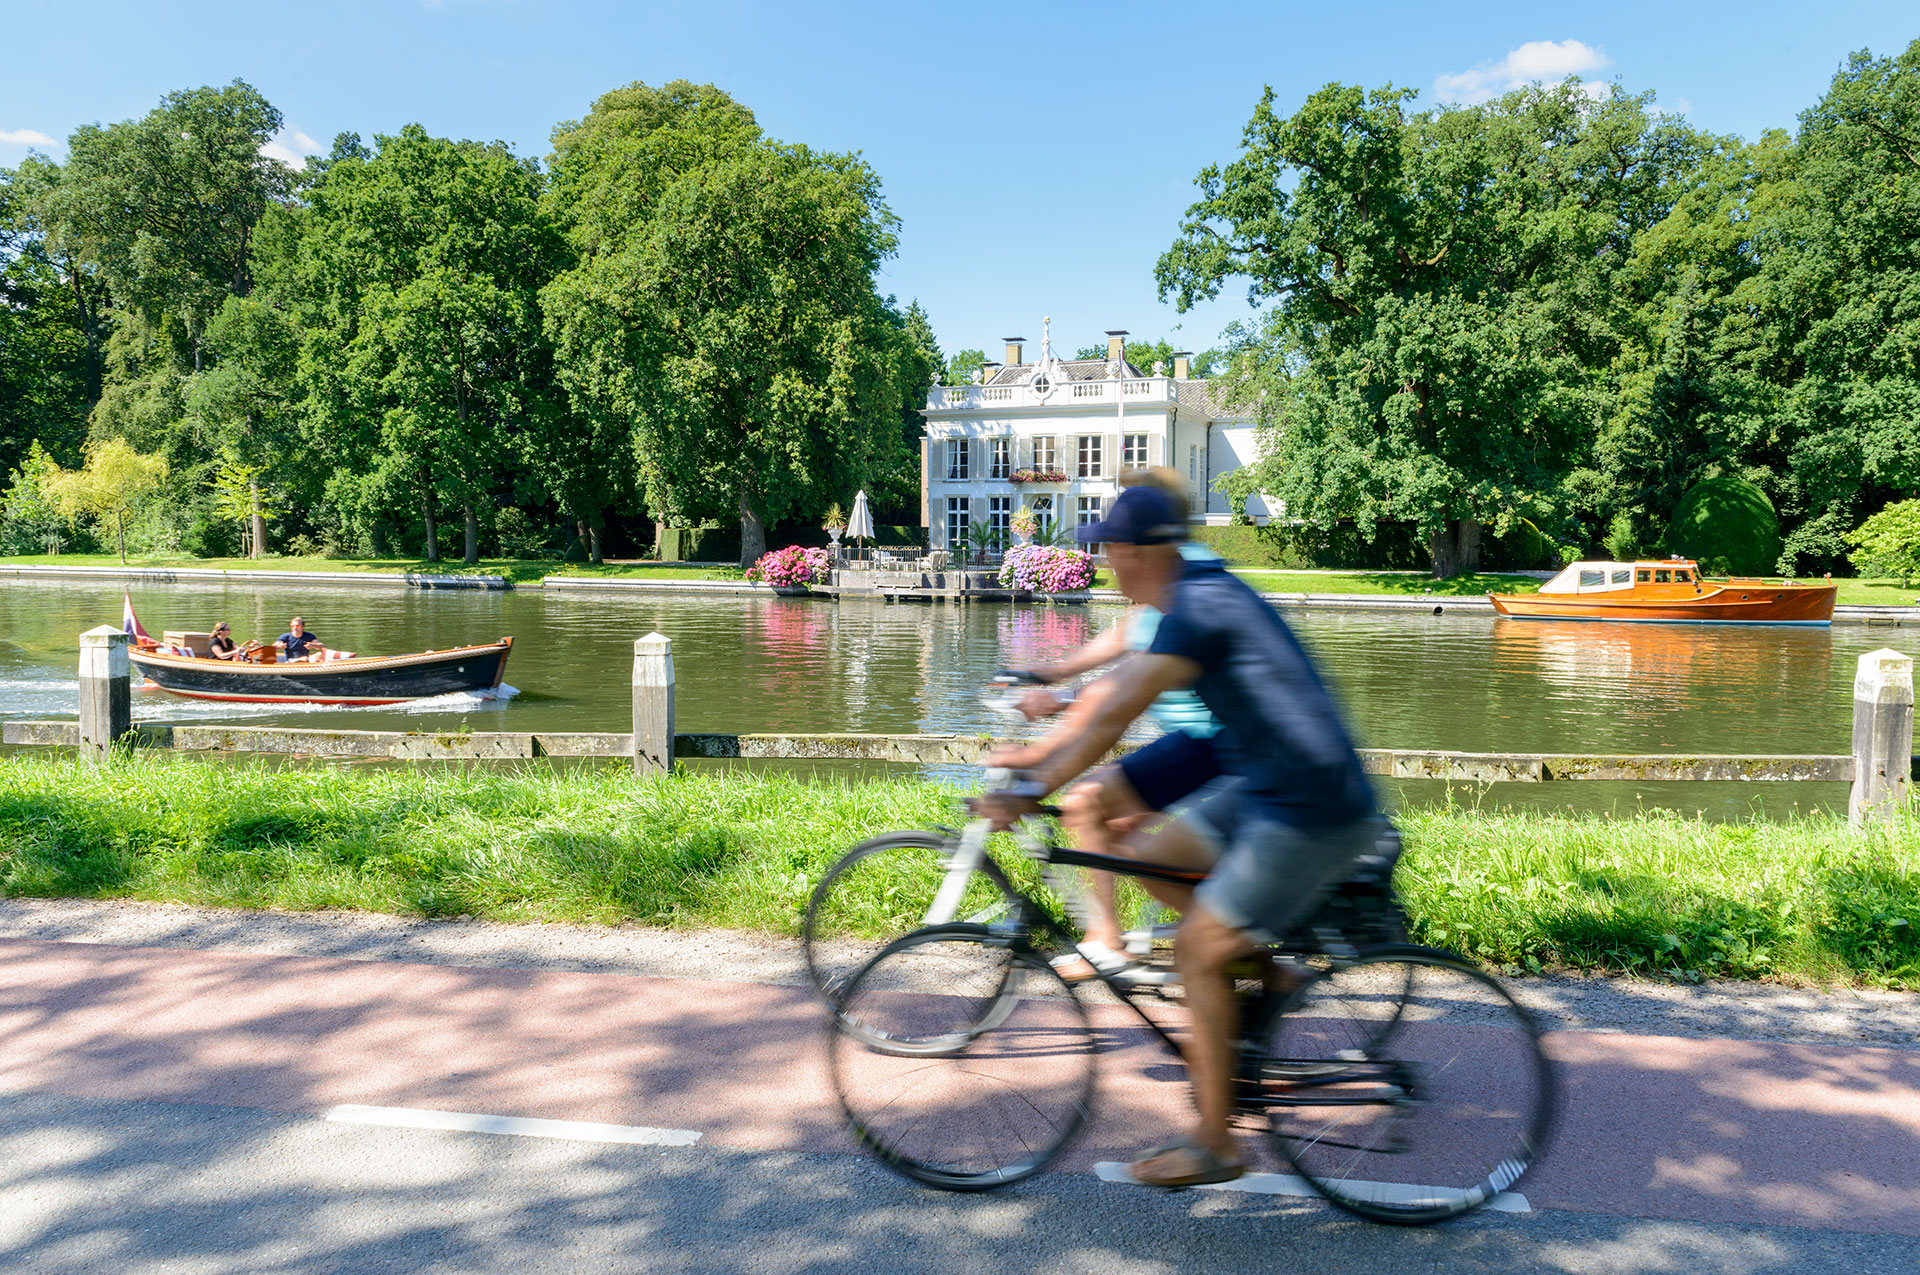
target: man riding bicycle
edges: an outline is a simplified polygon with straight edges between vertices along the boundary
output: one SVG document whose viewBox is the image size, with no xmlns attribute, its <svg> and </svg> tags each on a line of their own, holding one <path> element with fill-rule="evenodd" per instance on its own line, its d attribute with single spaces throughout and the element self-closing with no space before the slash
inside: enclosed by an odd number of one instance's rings
<svg viewBox="0 0 1920 1275">
<path fill-rule="evenodd" d="M 1158 695 L 1145 711 L 1163 731 L 1160 737 L 1075 784 L 1062 798 L 1061 822 L 1083 850 L 1100 854 L 1116 853 L 1116 839 L 1133 831 L 1223 774 L 1211 744 L 1221 725 L 1191 689 L 1178 689 Z M 1077 953 L 1056 959 L 1055 965 L 1068 979 L 1092 977 L 1095 967 L 1110 975 L 1131 966 L 1118 917 L 1114 879 L 1110 873 L 1090 872 L 1089 915 L 1085 917 L 1085 934 Z M 1148 649 L 1157 630 L 1162 614 L 1151 605 L 1136 605 L 1116 624 L 1074 653 L 1025 674 L 1045 684 L 1059 683 Z M 1037 687 L 1023 694 L 1017 706 L 1030 719 L 1049 717 L 1068 710 L 1085 711 L 1087 704 Z M 1123 487 L 1152 485 L 1170 494 L 1184 523 L 1186 504 L 1176 471 L 1141 469 L 1122 475 Z M 1177 550 L 1188 560 L 1219 560 L 1219 555 L 1203 546 L 1182 541 Z M 1095 698 L 1108 688 L 1096 684 Z"/>
<path fill-rule="evenodd" d="M 1120 592 L 1164 615 L 1150 645 L 1095 683 L 1079 710 L 1037 743 L 996 753 L 994 763 L 1028 772 L 1032 779 L 1017 790 L 983 797 L 980 810 L 1005 827 L 1032 811 L 1037 801 L 1096 763 L 1159 694 L 1190 686 L 1223 726 L 1212 745 L 1224 774 L 1163 828 L 1124 839 L 1120 852 L 1148 861 L 1209 873 L 1197 888 L 1150 884 L 1155 896 L 1184 913 L 1174 950 L 1193 1024 L 1183 1046 L 1200 1118 L 1189 1137 L 1144 1152 L 1128 1170 L 1142 1184 L 1176 1188 L 1232 1180 L 1244 1172 L 1229 1126 L 1237 1007 L 1227 975 L 1228 965 L 1287 933 L 1374 844 L 1381 830 L 1372 792 L 1341 718 L 1304 649 L 1273 609 L 1218 561 L 1188 561 L 1178 551 L 1188 532 L 1181 501 L 1152 485 L 1123 491 L 1104 521 L 1078 529 L 1082 542 L 1104 543 Z"/>
</svg>

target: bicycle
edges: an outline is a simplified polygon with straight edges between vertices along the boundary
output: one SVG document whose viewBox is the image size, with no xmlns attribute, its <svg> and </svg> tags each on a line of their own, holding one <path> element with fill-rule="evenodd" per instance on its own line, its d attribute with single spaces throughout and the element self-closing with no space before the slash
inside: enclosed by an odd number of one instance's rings
<svg viewBox="0 0 1920 1275">
<path fill-rule="evenodd" d="M 1554 1123 L 1555 1079 L 1533 1018 L 1497 980 L 1447 952 L 1377 940 L 1400 930 L 1388 861 L 1368 863 L 1278 944 L 1265 950 L 1236 977 L 1242 1024 L 1235 1081 L 1236 1118 L 1261 1123 L 1282 1156 L 1318 1195 L 1364 1219 L 1407 1226 L 1439 1222 L 1479 1208 L 1516 1183 L 1543 1151 Z M 1079 982 L 1067 983 L 1043 955 L 1047 947 L 1073 940 L 1035 897 L 1015 890 L 1007 917 L 993 926 L 957 922 L 924 928 L 890 943 L 840 990 L 828 1043 L 834 1087 L 857 1141 L 896 1173 L 935 1187 L 972 1192 L 1010 1185 L 1044 1169 L 1077 1136 L 1091 1112 L 1097 1043 Z M 1171 883 L 1192 884 L 1198 875 L 1131 860 L 1054 847 L 1049 861 Z M 1140 986 L 1096 969 L 1094 976 L 1177 1054 L 1179 1044 L 1137 1001 L 1166 988 Z M 1274 987 L 1279 961 L 1307 975 L 1289 991 Z"/>
<path fill-rule="evenodd" d="M 899 932 L 960 920 L 985 925 L 1008 916 L 1018 892 L 1008 873 L 989 852 L 990 823 L 968 816 L 961 827 L 889 833 L 857 844 L 829 868 L 811 894 L 801 925 L 801 950 L 810 981 L 822 998 L 832 1006 L 851 977 L 877 954 L 888 940 L 827 939 L 829 932 L 880 910 L 910 919 Z M 1061 898 L 1066 915 L 1085 920 L 1084 894 L 1073 880 L 1054 872 L 1058 807 L 1044 806 L 1009 832 L 1022 856 L 1038 865 L 1048 886 Z M 1012 695 L 1017 686 L 1042 684 L 1030 674 L 1001 669 L 988 684 L 981 703 L 1010 722 L 1024 722 Z M 1155 942 L 1171 935 L 1170 927 L 1153 924 L 1159 907 L 1150 903 L 1142 924 L 1125 934 L 1130 953 L 1148 956 Z M 1166 982 L 1169 971 L 1134 968 L 1126 976 L 1141 982 Z M 1013 777 L 1003 770 L 988 769 L 987 788 L 1003 787 Z"/>
</svg>

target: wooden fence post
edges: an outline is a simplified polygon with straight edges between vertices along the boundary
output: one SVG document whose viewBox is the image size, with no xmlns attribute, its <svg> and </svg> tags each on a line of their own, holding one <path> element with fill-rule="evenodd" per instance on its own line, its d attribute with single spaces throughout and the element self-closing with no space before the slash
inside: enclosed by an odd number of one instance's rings
<svg viewBox="0 0 1920 1275">
<path fill-rule="evenodd" d="M 1859 656 L 1854 687 L 1854 711 L 1852 741 L 1855 775 L 1849 802 L 1849 820 L 1854 825 L 1890 819 L 1910 794 L 1914 727 L 1914 660 L 1910 656 L 1885 648 Z"/>
<path fill-rule="evenodd" d="M 82 755 L 94 760 L 105 760 L 131 731 L 130 666 L 128 655 L 130 638 L 124 631 L 104 625 L 80 635 L 79 684 L 79 734 Z"/>
<path fill-rule="evenodd" d="M 675 679 L 670 638 L 655 632 L 635 641 L 632 683 L 633 766 L 636 775 L 667 773 L 673 769 L 675 729 Z"/>
</svg>

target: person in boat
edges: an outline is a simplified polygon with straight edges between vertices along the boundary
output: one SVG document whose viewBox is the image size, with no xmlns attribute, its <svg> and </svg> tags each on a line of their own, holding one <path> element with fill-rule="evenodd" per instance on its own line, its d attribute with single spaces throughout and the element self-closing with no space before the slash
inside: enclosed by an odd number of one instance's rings
<svg viewBox="0 0 1920 1275">
<path fill-rule="evenodd" d="M 301 616 L 291 618 L 289 632 L 282 634 L 277 641 L 283 653 L 283 657 L 287 662 L 318 659 L 326 648 L 317 637 L 306 630 Z"/>
<path fill-rule="evenodd" d="M 219 622 L 212 629 L 210 639 L 210 650 L 212 658 L 221 660 L 234 661 L 241 658 L 242 652 L 233 639 L 228 625 L 224 622 Z"/>
</svg>

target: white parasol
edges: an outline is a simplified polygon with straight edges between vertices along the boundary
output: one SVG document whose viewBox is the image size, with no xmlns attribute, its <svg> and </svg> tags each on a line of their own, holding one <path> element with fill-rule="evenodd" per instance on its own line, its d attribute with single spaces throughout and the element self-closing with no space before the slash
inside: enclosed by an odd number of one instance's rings
<svg viewBox="0 0 1920 1275">
<path fill-rule="evenodd" d="M 875 533 L 867 495 L 864 490 L 860 490 L 855 497 L 845 533 L 847 537 L 863 541 L 874 537 Z"/>
</svg>

